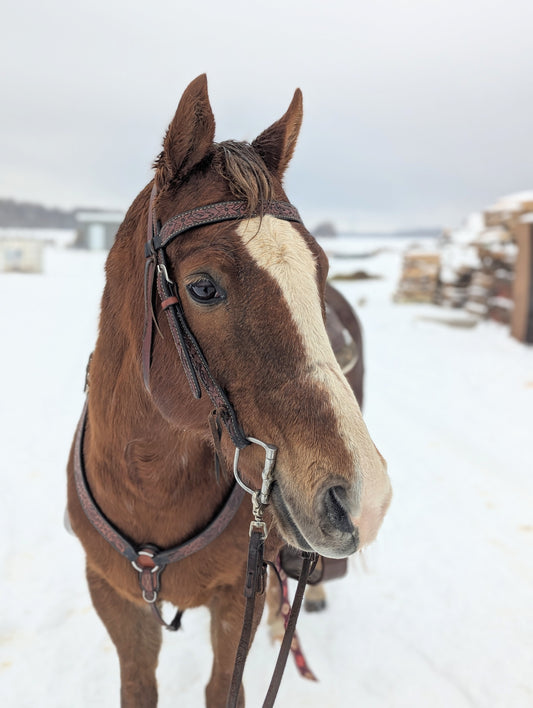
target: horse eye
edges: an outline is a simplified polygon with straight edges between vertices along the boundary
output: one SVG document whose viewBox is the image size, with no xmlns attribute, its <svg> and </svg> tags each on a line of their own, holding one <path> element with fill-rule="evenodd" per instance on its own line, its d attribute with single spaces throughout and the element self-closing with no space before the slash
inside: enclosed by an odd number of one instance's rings
<svg viewBox="0 0 533 708">
<path fill-rule="evenodd" d="M 208 277 L 203 277 L 198 280 L 188 285 L 187 288 L 190 294 L 194 300 L 201 303 L 205 303 L 223 299 L 223 295 L 212 281 Z"/>
</svg>

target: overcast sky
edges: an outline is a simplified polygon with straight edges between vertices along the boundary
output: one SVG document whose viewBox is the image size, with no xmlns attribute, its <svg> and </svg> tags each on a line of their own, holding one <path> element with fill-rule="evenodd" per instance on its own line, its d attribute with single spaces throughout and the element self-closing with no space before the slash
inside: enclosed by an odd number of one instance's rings
<svg viewBox="0 0 533 708">
<path fill-rule="evenodd" d="M 270 0 L 266 1 L 95 0 L 82 4 L 56 0 L 3 0 L 0 21 L 0 195 L 65 207 L 84 205 L 126 208 L 150 177 L 150 166 L 185 86 L 197 75 L 206 71 L 219 139 L 252 139 L 285 111 L 298 85 L 304 93 L 304 127 L 286 183 L 289 196 L 312 227 L 318 219 L 333 218 L 341 226 L 361 229 L 454 224 L 506 193 L 533 188 L 533 2 L 529 0 L 482 1 L 464 0 Z"/>
</svg>

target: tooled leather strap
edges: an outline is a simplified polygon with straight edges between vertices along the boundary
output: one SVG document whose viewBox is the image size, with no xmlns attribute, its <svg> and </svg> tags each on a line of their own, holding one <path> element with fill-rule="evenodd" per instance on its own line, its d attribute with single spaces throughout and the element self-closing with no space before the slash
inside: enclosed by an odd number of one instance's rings
<svg viewBox="0 0 533 708">
<path fill-rule="evenodd" d="M 153 606 L 157 600 L 161 574 L 167 565 L 181 560 L 203 549 L 221 534 L 229 524 L 237 512 L 246 493 L 235 483 L 232 490 L 223 507 L 206 528 L 194 537 L 169 549 L 161 550 L 149 544 L 137 547 L 127 539 L 107 518 L 99 507 L 92 494 L 86 478 L 83 454 L 83 445 L 88 413 L 88 399 L 86 399 L 76 433 L 74 447 L 74 478 L 76 489 L 81 506 L 90 523 L 115 550 L 132 563 L 139 574 L 139 580 L 144 599 Z"/>
<path fill-rule="evenodd" d="M 240 220 L 254 216 L 259 216 L 259 214 L 250 215 L 246 201 L 235 200 L 215 203 L 199 207 L 183 212 L 167 221 L 153 240 L 153 247 L 155 251 L 165 247 L 178 236 L 191 229 L 210 224 L 233 220 Z M 296 208 L 288 202 L 270 201 L 264 208 L 260 215 L 270 215 L 283 220 L 301 223 L 301 218 Z"/>
<path fill-rule="evenodd" d="M 133 546 L 108 520 L 98 506 L 91 493 L 86 478 L 83 459 L 83 444 L 88 412 L 88 400 L 86 399 L 76 433 L 74 447 L 74 478 L 76 489 L 80 503 L 85 514 L 92 525 L 115 550 L 132 562 L 137 560 L 138 554 Z"/>
</svg>

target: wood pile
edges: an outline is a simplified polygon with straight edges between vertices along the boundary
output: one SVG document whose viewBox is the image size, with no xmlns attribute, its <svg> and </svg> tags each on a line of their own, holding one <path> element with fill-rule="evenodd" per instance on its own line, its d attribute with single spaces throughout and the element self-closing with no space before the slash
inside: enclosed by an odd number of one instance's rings
<svg viewBox="0 0 533 708">
<path fill-rule="evenodd" d="M 481 318 L 489 318 L 505 324 L 510 324 L 513 307 L 513 297 L 512 293 L 515 259 L 515 251 L 509 244 L 504 251 L 500 249 L 490 250 L 485 245 L 478 248 L 480 263 L 478 268 L 463 266 L 457 269 L 453 282 L 440 283 L 436 299 L 436 303 L 443 306 L 455 308 L 464 308 L 471 314 Z"/>
<path fill-rule="evenodd" d="M 492 277 L 490 273 L 486 273 L 482 271 L 473 271 L 471 276 L 470 283 L 466 291 L 466 300 L 464 304 L 465 309 L 470 313 L 485 318 L 488 313 L 488 301 L 491 295 L 492 287 Z"/>
<path fill-rule="evenodd" d="M 477 246 L 479 266 L 463 265 L 456 267 L 451 278 L 444 280 L 442 276 L 441 263 L 448 246 L 444 246 L 444 253 L 408 253 L 404 256 L 401 279 L 393 300 L 400 303 L 413 302 L 432 303 L 451 308 L 464 308 L 471 314 L 483 318 L 489 318 L 506 324 L 510 323 L 513 307 L 513 297 L 512 293 L 516 251 L 512 243 L 490 247 L 483 243 Z"/>
<path fill-rule="evenodd" d="M 450 282 L 440 281 L 436 299 L 436 303 L 444 307 L 457 308 L 465 308 L 474 271 L 474 268 L 465 265 L 457 268 L 453 278 Z"/>
<path fill-rule="evenodd" d="M 479 319 L 491 319 L 507 325 L 512 323 L 517 292 L 526 304 L 519 300 L 520 318 L 517 309 L 515 319 L 520 319 L 522 332 L 529 301 L 526 286 L 516 287 L 515 271 L 523 272 L 521 280 L 533 283 L 533 256 L 530 264 L 517 263 L 519 237 L 528 224 L 528 237 L 533 245 L 533 191 L 505 197 L 473 221 L 469 221 L 465 227 L 454 232 L 445 233 L 438 246 L 439 252 L 422 252 L 408 251 L 404 256 L 400 282 L 394 297 L 395 302 L 410 302 L 433 303 L 452 308 L 462 308 Z M 524 235 L 527 248 L 523 245 L 521 259 L 525 258 L 524 253 L 533 253 L 533 247 Z M 519 338 L 526 342 L 526 336 L 522 333 Z M 531 311 L 533 312 L 533 296 L 531 296 Z"/>
<path fill-rule="evenodd" d="M 507 237 L 502 229 L 502 239 L 498 241 L 488 240 L 482 234 L 477 244 L 477 248 L 481 267 L 473 273 L 465 306 L 468 311 L 481 317 L 492 319 L 504 324 L 510 324 L 513 308 L 513 283 L 517 251 L 510 231 Z"/>
<path fill-rule="evenodd" d="M 472 312 L 479 304 L 483 305 L 481 315 L 505 324 L 510 324 L 514 305 L 513 298 L 513 284 L 517 254 L 517 230 L 525 217 L 533 211 L 533 192 L 523 192 L 500 199 L 496 204 L 484 211 L 485 232 L 481 233 L 476 243 L 481 264 L 481 268 L 477 275 L 474 291 L 467 301 L 466 307 Z"/>
<path fill-rule="evenodd" d="M 397 290 L 394 296 L 394 301 L 400 303 L 416 302 L 421 303 L 435 303 L 439 283 L 440 261 L 440 253 L 409 251 L 404 255 L 400 280 Z"/>
<path fill-rule="evenodd" d="M 487 316 L 491 319 L 504 324 L 510 324 L 514 307 L 513 296 L 514 264 L 512 268 L 499 268 L 494 271 L 493 276 L 492 290 L 488 300 L 488 311 Z"/>
<path fill-rule="evenodd" d="M 523 216 L 528 213 L 533 212 L 533 192 L 524 192 L 504 197 L 483 212 L 484 220 L 486 228 L 490 229 L 494 227 L 506 229 L 513 238 L 516 236 L 516 229 L 521 222 Z"/>
</svg>

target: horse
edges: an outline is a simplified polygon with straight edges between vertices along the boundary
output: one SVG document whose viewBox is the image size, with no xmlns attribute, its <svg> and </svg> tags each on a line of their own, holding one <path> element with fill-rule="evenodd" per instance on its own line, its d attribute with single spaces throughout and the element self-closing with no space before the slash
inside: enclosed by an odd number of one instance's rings
<svg viewBox="0 0 533 708">
<path fill-rule="evenodd" d="M 205 694 L 207 708 L 224 706 L 230 689 L 245 604 L 249 539 L 259 537 L 266 562 L 274 562 L 283 544 L 331 558 L 347 557 L 375 539 L 392 494 L 385 462 L 369 434 L 353 392 L 335 358 L 325 328 L 326 257 L 287 198 L 281 182 L 294 151 L 303 116 L 301 91 L 297 89 L 286 113 L 250 143 L 232 141 L 214 142 L 215 122 L 208 95 L 206 75 L 199 76 L 185 89 L 154 164 L 154 177 L 131 204 L 109 253 L 96 345 L 87 370 L 88 395 L 68 460 L 68 518 L 86 553 L 86 576 L 92 601 L 117 650 L 120 666 L 122 707 L 157 705 L 156 667 L 162 639 L 162 625 L 175 630 L 180 614 L 169 625 L 161 616 L 159 604 L 165 600 L 181 610 L 205 605 L 210 610 L 213 663 Z M 263 610 L 265 596 L 259 593 L 251 614 L 249 633 L 252 640 Z M 238 679 L 235 705 L 244 706 L 244 688 Z"/>
</svg>

